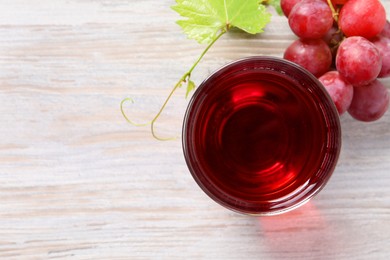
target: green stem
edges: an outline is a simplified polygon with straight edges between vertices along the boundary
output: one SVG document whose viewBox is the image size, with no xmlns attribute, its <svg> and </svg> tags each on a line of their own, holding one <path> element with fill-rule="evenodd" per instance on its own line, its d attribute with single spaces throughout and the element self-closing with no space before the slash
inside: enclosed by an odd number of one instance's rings
<svg viewBox="0 0 390 260">
<path fill-rule="evenodd" d="M 338 22 L 338 18 L 339 14 L 334 7 L 332 2 L 330 1 L 332 0 L 327 0 L 329 6 L 332 12 L 332 15 L 335 21 Z"/>
<path fill-rule="evenodd" d="M 142 126 L 150 124 L 151 126 L 151 132 L 154 138 L 161 141 L 164 141 L 176 139 L 178 137 L 163 138 L 157 135 L 155 131 L 155 126 L 154 128 L 155 123 L 165 108 L 175 91 L 185 83 L 190 80 L 191 74 L 196 67 L 208 51 L 221 36 L 227 32 L 227 28 L 220 31 L 220 32 L 212 41 L 201 54 L 199 57 L 192 66 L 179 80 L 171 91 L 158 112 L 155 116 L 150 122 L 143 124 L 137 124 L 128 118 L 124 112 L 123 107 L 124 102 L 129 101 L 133 102 L 133 100 L 129 98 L 122 100 L 121 105 L 121 111 L 126 120 L 130 123 L 137 126 Z"/>
<path fill-rule="evenodd" d="M 221 31 L 206 48 L 199 57 L 198 59 L 193 65 L 190 69 L 185 75 L 188 74 L 190 76 L 192 72 L 204 56 L 208 51 L 221 36 L 226 33 L 226 30 L 221 30 Z"/>
</svg>

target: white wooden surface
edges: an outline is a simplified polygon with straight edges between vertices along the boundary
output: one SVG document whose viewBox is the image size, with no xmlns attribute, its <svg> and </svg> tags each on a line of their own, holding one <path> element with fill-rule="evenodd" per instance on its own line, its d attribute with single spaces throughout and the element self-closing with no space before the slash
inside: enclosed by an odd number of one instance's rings
<svg viewBox="0 0 390 260">
<path fill-rule="evenodd" d="M 226 210 L 209 199 L 197 186 L 189 174 L 183 158 L 180 141 L 159 142 L 150 137 L 149 128 L 136 128 L 126 123 L 119 112 L 119 102 L 126 97 L 133 97 L 137 103 L 126 108 L 139 122 L 151 118 L 174 84 L 198 56 L 204 47 L 184 37 L 180 29 L 174 22 L 178 17 L 169 7 L 175 3 L 171 0 L 0 0 L 0 259 L 390 259 L 390 112 L 380 121 L 369 124 L 356 122 L 347 115 L 342 117 L 343 147 L 338 167 L 326 188 L 313 200 L 301 208 L 281 216 L 261 218 L 243 216 Z M 265 55 L 282 56 L 283 50 L 295 38 L 288 28 L 285 17 L 276 17 L 263 35 L 247 36 L 237 31 L 227 35 L 206 56 L 192 77 L 198 84 L 211 72 L 227 62 L 250 55 Z M 176 94 L 157 126 L 159 133 L 170 136 L 180 134 L 182 119 L 187 103 L 183 90 Z M 384 6 L 390 13 L 390 1 L 385 0 Z M 384 83 L 390 88 L 390 80 Z"/>
</svg>

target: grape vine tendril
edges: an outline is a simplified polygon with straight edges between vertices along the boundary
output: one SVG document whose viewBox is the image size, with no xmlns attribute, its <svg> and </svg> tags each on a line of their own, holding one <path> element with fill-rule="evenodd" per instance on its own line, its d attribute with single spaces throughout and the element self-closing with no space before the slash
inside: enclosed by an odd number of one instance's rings
<svg viewBox="0 0 390 260">
<path fill-rule="evenodd" d="M 217 40 L 229 30 L 230 26 L 229 24 L 226 24 L 226 27 L 221 30 L 220 32 L 213 40 L 204 50 L 196 61 L 192 66 L 180 79 L 176 84 L 167 97 L 157 113 L 152 120 L 146 123 L 136 123 L 129 118 L 124 111 L 124 103 L 129 102 L 134 103 L 134 100 L 130 98 L 123 99 L 120 105 L 121 112 L 127 122 L 135 126 L 143 126 L 150 125 L 151 129 L 152 136 L 156 139 L 160 141 L 165 141 L 174 140 L 179 137 L 161 137 L 156 133 L 155 128 L 155 124 L 158 119 L 168 103 L 175 91 L 179 88 L 185 83 L 190 82 L 191 74 L 196 67 L 208 51 L 214 44 Z"/>
</svg>

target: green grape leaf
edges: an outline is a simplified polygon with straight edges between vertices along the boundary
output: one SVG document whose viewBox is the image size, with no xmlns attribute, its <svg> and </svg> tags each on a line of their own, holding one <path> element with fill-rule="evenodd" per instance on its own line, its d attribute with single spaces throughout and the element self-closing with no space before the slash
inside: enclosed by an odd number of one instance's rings
<svg viewBox="0 0 390 260">
<path fill-rule="evenodd" d="M 196 87 L 195 83 L 191 80 L 189 78 L 188 83 L 188 85 L 187 86 L 185 98 L 188 98 L 189 93 L 196 88 Z"/>
<path fill-rule="evenodd" d="M 200 43 L 211 43 L 217 36 L 219 32 L 228 30 L 232 27 L 236 27 L 250 34 L 254 34 L 262 32 L 264 27 L 270 22 L 271 14 L 267 11 L 265 6 L 258 0 L 176 0 L 177 4 L 171 8 L 186 19 L 177 21 L 177 23 L 181 26 L 188 38 L 194 39 Z"/>
</svg>

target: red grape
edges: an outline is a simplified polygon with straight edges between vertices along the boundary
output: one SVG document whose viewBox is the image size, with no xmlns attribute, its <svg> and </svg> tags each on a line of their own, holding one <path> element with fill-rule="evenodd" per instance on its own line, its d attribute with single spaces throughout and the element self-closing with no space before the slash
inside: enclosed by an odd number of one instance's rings
<svg viewBox="0 0 390 260">
<path fill-rule="evenodd" d="M 353 86 L 348 82 L 336 71 L 329 71 L 319 78 L 319 80 L 324 86 L 328 92 L 336 106 L 337 109 L 340 115 L 347 111 L 352 101 L 353 95 Z"/>
<path fill-rule="evenodd" d="M 336 57 L 336 67 L 342 76 L 354 86 L 367 84 L 377 78 L 381 70 L 382 64 L 382 59 L 380 54 L 378 50 L 375 45 L 364 38 L 359 36 L 354 36 L 345 39 L 340 45 Z"/>
<path fill-rule="evenodd" d="M 386 21 L 386 12 L 383 6 L 379 0 L 349 0 L 341 9 L 339 17 L 339 26 L 346 36 L 361 36 L 369 39 L 379 34 L 383 29 L 385 25 Z"/>
<path fill-rule="evenodd" d="M 348 111 L 351 116 L 358 120 L 367 122 L 374 121 L 380 118 L 384 115 L 387 110 L 389 106 L 389 93 L 386 87 L 379 81 L 375 80 L 368 85 L 356 88 L 354 88 L 354 95 L 350 107 Z"/>
<path fill-rule="evenodd" d="M 384 27 L 384 28 L 380 34 L 380 35 L 385 37 L 390 38 L 390 22 L 388 21 L 387 21 Z"/>
<path fill-rule="evenodd" d="M 281 8 L 285 16 L 288 17 L 292 9 L 298 2 L 303 1 L 301 0 L 281 0 L 280 3 Z"/>
<path fill-rule="evenodd" d="M 328 46 L 324 41 L 320 39 L 314 40 L 310 40 L 298 39 L 291 44 L 286 50 L 284 54 L 284 58 L 300 65 L 305 68 L 313 74 L 318 77 L 320 76 L 329 70 L 332 62 L 332 55 L 330 50 Z"/>
<path fill-rule="evenodd" d="M 382 56 L 382 65 L 381 70 L 378 76 L 378 77 L 382 78 L 390 76 L 390 38 L 389 38 L 382 36 L 378 36 L 372 41 L 373 43 L 379 51 L 381 56 Z"/>
<path fill-rule="evenodd" d="M 288 17 L 289 24 L 291 29 L 295 34 L 301 38 L 310 39 L 318 39 L 323 37 L 333 25 L 333 19 L 332 12 L 328 4 L 321 0 L 304 0 L 296 4 L 291 11 Z"/>
</svg>

